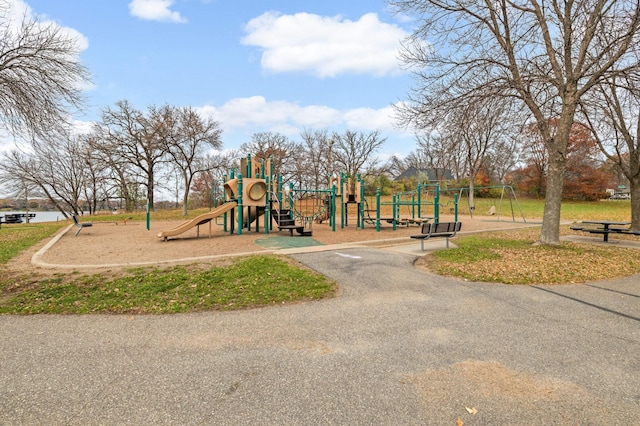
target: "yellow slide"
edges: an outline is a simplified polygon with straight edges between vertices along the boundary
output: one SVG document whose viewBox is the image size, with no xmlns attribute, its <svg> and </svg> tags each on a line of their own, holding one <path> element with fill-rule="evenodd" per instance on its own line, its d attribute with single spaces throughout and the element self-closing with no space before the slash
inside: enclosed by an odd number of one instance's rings
<svg viewBox="0 0 640 426">
<path fill-rule="evenodd" d="M 168 237 L 175 236 L 180 234 L 194 227 L 198 227 L 201 225 L 208 223 L 213 219 L 220 216 L 238 206 L 236 201 L 230 201 L 219 206 L 210 212 L 202 214 L 172 229 L 161 232 L 157 234 L 158 238 L 162 238 L 166 241 Z"/>
</svg>

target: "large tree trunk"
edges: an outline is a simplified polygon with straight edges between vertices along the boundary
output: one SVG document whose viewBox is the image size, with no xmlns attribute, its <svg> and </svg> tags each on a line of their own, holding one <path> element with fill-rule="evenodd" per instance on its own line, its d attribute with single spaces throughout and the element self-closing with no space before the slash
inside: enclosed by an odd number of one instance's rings
<svg viewBox="0 0 640 426">
<path fill-rule="evenodd" d="M 150 210 L 153 211 L 154 209 L 154 177 L 153 173 L 149 173 L 148 177 L 147 186 L 148 192 L 147 196 L 148 202 L 150 206 Z"/>
<path fill-rule="evenodd" d="M 187 216 L 188 210 L 188 191 L 185 191 L 184 195 L 183 193 L 182 206 L 182 217 Z"/>
<path fill-rule="evenodd" d="M 564 104 L 557 124 L 556 133 L 546 144 L 546 148 L 548 151 L 548 165 L 546 187 L 545 203 L 542 228 L 538 243 L 549 245 L 560 245 L 560 228 L 561 210 L 564 176 L 566 165 L 566 154 L 571 130 L 574 120 L 576 105 L 568 100 L 568 95 L 566 95 Z"/>
<path fill-rule="evenodd" d="M 545 202 L 542 229 L 538 242 L 541 244 L 556 245 L 560 245 L 559 234 L 561 206 L 565 165 L 565 156 L 555 150 L 549 153 L 549 162 L 547 176 Z"/>
</svg>

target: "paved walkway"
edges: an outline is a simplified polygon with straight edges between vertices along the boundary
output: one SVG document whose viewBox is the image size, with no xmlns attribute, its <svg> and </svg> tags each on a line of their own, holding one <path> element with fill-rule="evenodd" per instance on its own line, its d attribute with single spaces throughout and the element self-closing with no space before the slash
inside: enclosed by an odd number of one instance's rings
<svg viewBox="0 0 640 426">
<path fill-rule="evenodd" d="M 0 316 L 0 424 L 107 425 L 201 424 L 346 425 L 456 425 L 458 418 L 466 425 L 601 425 L 640 425 L 640 276 L 583 285 L 518 286 L 472 283 L 435 276 L 412 268 L 415 255 L 396 246 L 388 249 L 343 246 L 326 251 L 292 254 L 296 259 L 338 281 L 342 295 L 325 301 L 243 311 L 159 316 Z"/>
</svg>

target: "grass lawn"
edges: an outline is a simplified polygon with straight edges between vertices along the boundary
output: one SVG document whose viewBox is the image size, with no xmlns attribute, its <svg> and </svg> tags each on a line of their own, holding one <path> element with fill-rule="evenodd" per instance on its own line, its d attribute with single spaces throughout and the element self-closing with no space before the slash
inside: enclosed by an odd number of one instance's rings
<svg viewBox="0 0 640 426">
<path fill-rule="evenodd" d="M 335 294 L 336 286 L 334 282 L 283 257 L 269 255 L 240 258 L 215 266 L 192 265 L 167 268 L 139 268 L 108 274 L 57 273 L 52 276 L 35 273 L 20 273 L 10 271 L 6 268 L 0 269 L 0 314 L 33 314 L 40 313 L 73 314 L 96 313 L 133 313 L 156 314 L 218 310 L 243 309 L 269 305 L 291 303 L 330 297 Z M 68 223 L 44 223 L 25 225 L 5 226 L 0 229 L 0 267 L 25 249 L 52 235 Z M 105 216 L 105 220 L 114 220 L 113 216 Z"/>
<path fill-rule="evenodd" d="M 34 279 L 30 276 L 14 276 L 0 281 L 0 313 L 21 314 L 51 313 L 60 314 L 113 313 L 159 314 L 216 310 L 242 309 L 325 298 L 335 294 L 335 284 L 317 273 L 297 266 L 286 259 L 275 256 L 252 256 L 233 260 L 229 265 L 205 267 L 195 265 L 166 268 L 135 268 L 113 277 L 100 274 L 79 276 L 62 274 L 52 278 Z"/>
</svg>

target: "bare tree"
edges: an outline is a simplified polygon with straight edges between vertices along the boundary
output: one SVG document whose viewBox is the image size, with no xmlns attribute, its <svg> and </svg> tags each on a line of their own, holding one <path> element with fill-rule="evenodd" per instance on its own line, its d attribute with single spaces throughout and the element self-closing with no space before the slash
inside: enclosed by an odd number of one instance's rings
<svg viewBox="0 0 640 426">
<path fill-rule="evenodd" d="M 395 178 L 399 176 L 410 167 L 415 164 L 421 164 L 421 160 L 419 158 L 419 153 L 411 152 L 404 158 L 394 155 L 388 160 L 384 167 L 384 172 L 386 172 L 391 178 Z"/>
<path fill-rule="evenodd" d="M 464 164 L 464 159 L 461 148 L 459 144 L 460 140 L 456 137 L 451 138 L 449 134 L 444 134 L 435 132 L 426 134 L 416 134 L 417 149 L 407 157 L 407 165 L 422 169 L 430 168 L 434 170 L 437 181 L 446 180 L 446 170 L 450 170 L 456 180 L 462 179 L 465 175 Z"/>
<path fill-rule="evenodd" d="M 559 245 L 560 213 L 567 146 L 576 111 L 581 98 L 605 78 L 609 78 L 619 70 L 638 69 L 637 55 L 639 48 L 640 2 L 625 0 L 577 0 L 573 1 L 505 0 L 474 2 L 466 0 L 388 0 L 398 12 L 417 15 L 420 25 L 405 42 L 402 59 L 415 75 L 415 84 L 399 113 L 402 123 L 419 128 L 431 126 L 430 118 L 458 104 L 465 104 L 474 99 L 497 96 L 515 98 L 529 111 L 544 140 L 549 156 L 546 199 L 539 244 Z M 558 117 L 557 133 L 548 127 L 549 119 Z"/>
<path fill-rule="evenodd" d="M 89 80 L 89 73 L 79 60 L 79 43 L 55 23 L 41 23 L 31 17 L 25 12 L 20 23 L 12 19 L 14 6 L 12 1 L 0 0 L 0 122 L 16 134 L 34 134 L 39 137 L 46 137 L 55 132 L 64 134 L 64 127 L 71 108 L 80 108 L 83 100 L 80 86 Z"/>
<path fill-rule="evenodd" d="M 117 150 L 113 150 L 109 138 L 109 133 L 108 129 L 95 124 L 92 132 L 84 137 L 91 157 L 90 161 L 102 170 L 103 177 L 101 183 L 105 201 L 113 197 L 124 200 L 124 207 L 126 211 L 130 212 L 134 210 L 137 200 L 135 196 L 134 191 L 130 191 L 131 185 L 135 183 L 136 177 L 133 171 L 133 167 Z"/>
<path fill-rule="evenodd" d="M 0 183 L 8 189 L 8 193 L 17 198 L 21 197 L 24 193 L 32 194 L 36 193 L 41 196 L 48 196 L 45 192 L 41 190 L 40 186 L 33 177 L 37 168 L 37 166 L 32 156 L 28 155 L 19 149 L 14 149 L 3 153 L 3 158 L 0 162 Z M 57 207 L 54 199 L 54 205 Z"/>
<path fill-rule="evenodd" d="M 518 135 L 514 133 L 498 141 L 489 151 L 485 163 L 486 169 L 490 177 L 492 182 L 497 183 L 506 184 L 506 178 L 509 172 L 513 171 L 521 157 L 521 148 L 518 143 Z"/>
<path fill-rule="evenodd" d="M 465 176 L 469 181 L 469 205 L 472 215 L 475 208 L 474 197 L 475 178 L 484 166 L 488 153 L 502 140 L 507 138 L 512 127 L 508 121 L 509 115 L 509 105 L 501 98 L 488 98 L 466 104 L 450 111 L 445 117 L 446 124 L 442 126 L 445 134 L 452 140 L 457 140 L 465 170 Z"/>
<path fill-rule="evenodd" d="M 359 173 L 363 175 L 367 173 L 368 169 L 374 167 L 379 160 L 374 156 L 378 149 L 382 147 L 387 139 L 382 137 L 379 131 L 373 131 L 367 134 L 360 132 L 355 132 L 347 129 L 343 134 L 334 132 L 332 136 L 333 143 L 333 154 L 337 165 L 341 166 L 343 171 L 350 176 L 354 177 Z"/>
<path fill-rule="evenodd" d="M 84 166 L 82 156 L 82 146 L 80 141 L 72 136 L 65 139 L 44 141 L 36 140 L 32 142 L 29 153 L 16 149 L 6 153 L 0 167 L 6 179 L 10 177 L 15 182 L 22 182 L 34 187 L 51 201 L 64 216 L 68 218 L 68 213 L 79 214 L 83 211 L 81 204 L 84 181 Z"/>
<path fill-rule="evenodd" d="M 148 200 L 152 210 L 154 206 L 154 196 L 157 168 L 167 160 L 164 139 L 167 135 L 167 126 L 165 122 L 167 115 L 166 109 L 149 106 L 147 116 L 132 106 L 127 100 L 116 102 L 116 109 L 108 108 L 103 111 L 102 120 L 96 129 L 100 134 L 99 140 L 104 144 L 102 150 L 109 151 L 109 156 L 114 157 L 113 165 L 127 163 L 133 166 L 138 175 L 138 182 L 146 187 Z"/>
<path fill-rule="evenodd" d="M 296 164 L 302 160 L 300 145 L 290 139 L 286 136 L 279 133 L 265 132 L 253 134 L 251 142 L 242 144 L 239 151 L 245 154 L 250 154 L 254 157 L 265 159 L 272 157 L 272 171 L 275 176 L 282 176 L 283 180 L 287 181 L 297 176 L 299 167 Z"/>
<path fill-rule="evenodd" d="M 206 171 L 208 166 L 203 160 L 207 149 L 218 149 L 223 145 L 220 136 L 222 132 L 219 122 L 210 118 L 204 119 L 191 107 L 173 108 L 167 106 L 162 113 L 166 131 L 166 135 L 163 140 L 171 161 L 181 176 L 184 191 L 182 198 L 182 213 L 185 217 L 187 213 L 189 192 L 194 178 L 198 173 Z"/>
<path fill-rule="evenodd" d="M 191 199 L 203 206 L 210 205 L 216 201 L 224 202 L 224 195 L 223 184 L 225 175 L 228 179 L 229 170 L 237 166 L 237 162 L 238 154 L 232 150 L 230 151 L 216 152 L 205 155 L 202 161 L 206 170 L 196 176 L 191 186 Z"/>
<path fill-rule="evenodd" d="M 584 102 L 581 109 L 581 113 L 588 125 L 601 151 L 622 173 L 629 180 L 631 200 L 631 228 L 636 231 L 640 230 L 640 91 L 638 87 L 638 82 L 628 78 L 617 79 L 613 77 L 600 84 L 588 102 Z"/>
<path fill-rule="evenodd" d="M 329 184 L 329 179 L 333 174 L 333 147 L 334 141 L 330 138 L 327 129 L 313 131 L 305 130 L 300 134 L 303 141 L 304 156 L 302 163 L 309 180 L 309 187 L 317 189 L 325 189 Z"/>
</svg>

